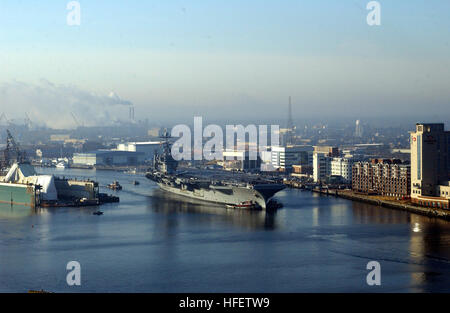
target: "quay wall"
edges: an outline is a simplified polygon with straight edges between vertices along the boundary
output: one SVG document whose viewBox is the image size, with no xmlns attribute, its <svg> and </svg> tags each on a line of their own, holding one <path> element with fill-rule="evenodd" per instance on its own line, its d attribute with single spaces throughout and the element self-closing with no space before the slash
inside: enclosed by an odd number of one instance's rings
<svg viewBox="0 0 450 313">
<path fill-rule="evenodd" d="M 314 188 L 309 191 L 330 196 L 334 196 L 349 200 L 362 202 L 383 207 L 400 210 L 423 215 L 433 217 L 441 218 L 446 220 L 450 220 L 450 210 L 440 209 L 441 208 L 424 207 L 413 204 L 409 202 L 407 203 L 404 201 L 398 201 L 394 199 L 390 200 L 380 199 L 375 196 L 354 193 L 354 192 L 347 190 L 323 189 Z M 305 186 L 301 184 L 291 183 L 287 183 L 287 185 L 293 188 L 298 188 L 305 189 Z"/>
</svg>

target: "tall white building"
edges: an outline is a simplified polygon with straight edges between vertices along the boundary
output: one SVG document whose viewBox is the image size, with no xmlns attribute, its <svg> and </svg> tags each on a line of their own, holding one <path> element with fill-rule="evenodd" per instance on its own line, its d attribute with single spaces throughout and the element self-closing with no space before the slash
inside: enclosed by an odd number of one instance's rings
<svg viewBox="0 0 450 313">
<path fill-rule="evenodd" d="M 356 124 L 355 129 L 355 137 L 357 137 L 361 138 L 363 135 L 363 131 L 360 120 L 357 120 L 355 124 Z"/>
<path fill-rule="evenodd" d="M 272 165 L 275 169 L 279 169 L 285 171 L 291 171 L 293 165 L 312 165 L 312 157 L 314 148 L 311 146 L 303 145 L 305 146 L 297 145 L 295 146 L 272 146 L 271 151 Z"/>
<path fill-rule="evenodd" d="M 444 130 L 444 124 L 416 124 L 416 131 L 410 133 L 411 155 L 411 197 L 414 202 L 424 205 L 431 206 L 443 206 L 448 208 L 450 196 L 450 185 L 449 181 L 450 163 L 450 132 Z"/>
<path fill-rule="evenodd" d="M 326 180 L 329 175 L 330 177 L 331 171 L 331 162 L 332 158 L 331 157 L 330 158 L 328 153 L 320 152 L 314 152 L 313 157 L 313 174 L 314 182 L 321 182 Z"/>
<path fill-rule="evenodd" d="M 343 181 L 346 183 L 351 183 L 352 179 L 352 168 L 354 161 L 352 160 L 354 159 L 341 157 L 342 158 L 333 158 L 331 161 L 331 175 L 334 176 L 338 176 L 342 177 Z"/>
</svg>

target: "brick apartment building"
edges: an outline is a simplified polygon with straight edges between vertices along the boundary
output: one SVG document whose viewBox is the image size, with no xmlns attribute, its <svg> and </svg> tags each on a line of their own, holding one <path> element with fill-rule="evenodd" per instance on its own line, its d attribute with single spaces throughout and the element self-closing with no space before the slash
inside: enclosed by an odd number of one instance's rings
<svg viewBox="0 0 450 313">
<path fill-rule="evenodd" d="M 374 159 L 369 162 L 357 162 L 353 164 L 352 173 L 352 187 L 353 191 L 368 194 L 373 194 L 396 197 L 409 198 L 411 191 L 411 172 L 409 164 L 402 164 L 401 160 L 393 159 Z"/>
</svg>

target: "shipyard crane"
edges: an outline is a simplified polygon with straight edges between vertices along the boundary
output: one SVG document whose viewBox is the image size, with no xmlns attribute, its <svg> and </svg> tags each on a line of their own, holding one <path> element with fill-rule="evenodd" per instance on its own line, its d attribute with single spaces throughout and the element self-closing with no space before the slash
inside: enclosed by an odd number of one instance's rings
<svg viewBox="0 0 450 313">
<path fill-rule="evenodd" d="M 25 124 L 27 125 L 28 129 L 31 129 L 33 125 L 31 120 L 28 114 L 25 111 Z"/>
<path fill-rule="evenodd" d="M 8 124 L 9 126 L 10 122 L 5 113 L 3 111 L 2 114 L 0 116 L 0 121 L 4 120 L 6 123 L 7 126 Z"/>
<path fill-rule="evenodd" d="M 79 121 L 76 116 L 73 112 L 70 112 L 71 115 L 75 123 L 78 128 L 84 127 L 84 123 Z"/>
<path fill-rule="evenodd" d="M 74 113 L 72 112 L 71 111 L 71 115 L 77 127 L 80 127 L 80 124 L 77 119 Z"/>
<path fill-rule="evenodd" d="M 8 167 L 11 166 L 12 161 L 17 161 L 15 162 L 21 163 L 26 162 L 27 158 L 26 157 L 26 152 L 22 151 L 18 143 L 17 143 L 9 130 L 7 130 L 7 137 L 6 148 L 3 153 L 2 168 Z M 15 159 L 12 158 L 15 157 Z"/>
</svg>

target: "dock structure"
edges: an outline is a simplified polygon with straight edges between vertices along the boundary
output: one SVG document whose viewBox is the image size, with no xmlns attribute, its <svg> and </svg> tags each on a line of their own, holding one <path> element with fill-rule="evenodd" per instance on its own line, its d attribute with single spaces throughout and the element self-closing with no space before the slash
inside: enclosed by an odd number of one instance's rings
<svg viewBox="0 0 450 313">
<path fill-rule="evenodd" d="M 82 206 L 97 205 L 110 202 L 119 202 L 118 198 L 99 193 L 99 187 L 98 183 L 90 180 L 83 180 L 60 178 L 50 175 L 38 174 L 35 169 L 9 131 L 7 131 L 7 147 L 3 152 L 3 158 L 0 159 L 0 203 L 15 205 L 28 206 L 34 208 L 39 206 L 50 207 L 75 206 Z"/>
<path fill-rule="evenodd" d="M 434 217 L 441 218 L 446 220 L 450 220 L 450 210 L 441 209 L 441 208 L 424 207 L 413 204 L 410 200 L 398 200 L 394 198 L 390 199 L 391 198 L 372 195 L 359 194 L 349 190 L 341 190 L 327 189 L 313 189 L 310 191 L 317 193 L 329 196 L 334 196 L 349 200 L 362 202 L 370 204 L 387 208 L 400 210 L 422 215 L 430 217 Z"/>
<path fill-rule="evenodd" d="M 8 183 L 0 183 L 0 203 L 14 205 L 27 206 L 32 208 L 36 208 L 40 203 L 39 190 L 40 189 L 33 185 L 20 184 Z"/>
<path fill-rule="evenodd" d="M 94 206 L 112 202 L 119 202 L 118 197 L 110 196 L 106 194 L 100 194 L 98 182 L 87 180 L 71 179 L 56 177 L 52 175 L 41 175 L 37 174 L 33 166 L 29 163 L 15 163 L 9 170 L 6 176 L 0 178 L 0 203 L 27 206 L 34 208 L 39 207 L 71 207 Z"/>
</svg>

